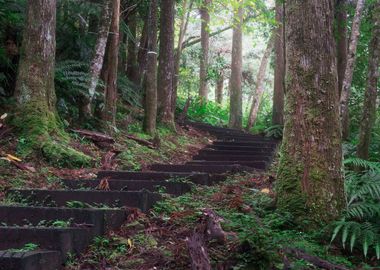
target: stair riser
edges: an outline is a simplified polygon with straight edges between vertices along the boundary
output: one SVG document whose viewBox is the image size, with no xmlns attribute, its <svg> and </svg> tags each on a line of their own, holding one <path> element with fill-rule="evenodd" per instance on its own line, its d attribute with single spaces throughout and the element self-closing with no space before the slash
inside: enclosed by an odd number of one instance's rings
<svg viewBox="0 0 380 270">
<path fill-rule="evenodd" d="M 14 253 L 4 251 L 0 253 L 0 270 L 53 270 L 62 269 L 63 259 L 62 261 L 61 253 L 57 251 L 34 252 L 30 252 Z"/>
<path fill-rule="evenodd" d="M 258 155 L 254 155 L 250 156 L 244 155 L 239 156 L 239 155 L 234 156 L 220 155 L 212 155 L 202 154 L 193 157 L 194 160 L 214 161 L 270 161 L 271 159 L 271 157 L 263 155 L 262 156 Z"/>
<path fill-rule="evenodd" d="M 206 166 L 218 166 L 222 165 L 227 166 L 234 165 L 238 165 L 250 167 L 257 169 L 263 170 L 266 169 L 267 165 L 265 162 L 257 161 L 258 162 L 246 161 L 194 161 L 190 162 L 187 162 L 186 165 Z"/>
</svg>

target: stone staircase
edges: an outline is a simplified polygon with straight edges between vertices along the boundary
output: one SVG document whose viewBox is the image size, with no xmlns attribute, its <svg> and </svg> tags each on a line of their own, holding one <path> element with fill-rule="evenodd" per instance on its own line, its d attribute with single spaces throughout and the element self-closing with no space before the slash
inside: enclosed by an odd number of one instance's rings
<svg viewBox="0 0 380 270">
<path fill-rule="evenodd" d="M 265 170 L 270 163 L 278 142 L 272 139 L 261 136 L 248 134 L 238 130 L 215 127 L 200 123 L 186 123 L 196 128 L 208 132 L 217 138 L 214 142 L 203 149 L 189 162 L 180 165 L 164 164 L 155 164 L 150 167 L 150 171 L 144 172 L 112 171 L 102 171 L 98 173 L 97 179 L 87 180 L 79 180 L 67 179 L 61 181 L 67 189 L 61 190 L 50 190 L 28 189 L 10 190 L 7 194 L 7 201 L 20 203 L 16 205 L 0 206 L 0 270 L 61 270 L 68 255 L 80 255 L 88 246 L 94 237 L 102 235 L 108 231 L 119 228 L 127 219 L 134 207 L 146 212 L 161 198 L 157 188 L 164 188 L 166 193 L 178 196 L 190 191 L 191 187 L 188 183 L 180 180 L 185 179 L 199 185 L 210 185 L 224 180 L 227 174 L 255 170 Z M 101 181 L 106 178 L 110 190 L 96 190 Z M 38 249 L 33 251 L 22 248 L 31 243 L 38 245 Z"/>
</svg>

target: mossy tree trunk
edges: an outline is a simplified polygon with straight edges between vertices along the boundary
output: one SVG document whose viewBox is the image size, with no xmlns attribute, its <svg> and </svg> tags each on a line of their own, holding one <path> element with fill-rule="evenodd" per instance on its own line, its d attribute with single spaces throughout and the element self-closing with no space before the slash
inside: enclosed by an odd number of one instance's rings
<svg viewBox="0 0 380 270">
<path fill-rule="evenodd" d="M 111 23 L 108 43 L 107 50 L 108 50 L 107 54 L 106 69 L 104 80 L 105 84 L 104 97 L 104 109 L 102 115 L 102 119 L 105 123 L 106 128 L 112 131 L 111 126 L 116 126 L 116 118 L 117 96 L 117 78 L 118 66 L 119 44 L 119 32 L 120 10 L 120 0 L 113 0 L 112 7 L 112 18 Z"/>
<path fill-rule="evenodd" d="M 81 166 L 87 164 L 91 159 L 67 146 L 68 138 L 61 125 L 56 112 L 56 100 L 54 84 L 54 75 L 56 40 L 56 1 L 52 0 L 27 0 L 27 9 L 26 24 L 23 36 L 23 42 L 16 87 L 17 109 L 17 113 L 14 120 L 14 124 L 19 128 L 20 136 L 24 137 L 28 143 L 28 153 L 35 150 L 42 154 L 46 159 L 57 165 L 70 165 Z"/>
<path fill-rule="evenodd" d="M 347 63 L 347 47 L 348 43 L 347 36 L 347 7 L 346 0 L 337 0 L 336 9 L 336 22 L 337 52 L 337 57 L 338 79 L 338 85 L 339 95 L 341 95 L 343 84 L 344 77 Z"/>
<path fill-rule="evenodd" d="M 339 217 L 344 206 L 344 194 L 342 170 L 341 125 L 339 117 L 339 104 L 337 78 L 336 53 L 333 31 L 333 24 L 334 16 L 332 0 L 303 0 L 288 0 L 286 4 L 286 37 L 287 59 L 287 75 L 284 136 L 278 173 L 278 207 L 283 210 L 290 211 L 298 222 L 308 218 L 314 225 L 331 221 Z"/>
<path fill-rule="evenodd" d="M 275 59 L 274 82 L 273 101 L 272 124 L 275 125 L 283 125 L 284 119 L 284 102 L 285 80 L 285 45 L 284 32 L 285 28 L 284 21 L 284 1 L 277 0 L 275 10 L 276 8 L 276 21 L 278 24 L 277 28 L 275 31 L 275 45 L 274 43 L 275 51 Z"/>
<path fill-rule="evenodd" d="M 237 10 L 235 10 L 236 18 L 234 24 L 233 33 L 231 61 L 231 74 L 229 83 L 230 101 L 230 113 L 229 126 L 232 128 L 242 129 L 242 39 L 243 35 L 242 31 L 243 21 L 243 13 L 244 13 L 241 0 L 237 2 L 239 2 L 239 6 Z"/>
<path fill-rule="evenodd" d="M 220 70 L 218 76 L 216 83 L 215 92 L 215 102 L 219 104 L 222 104 L 223 100 L 224 81 L 224 70 Z"/>
<path fill-rule="evenodd" d="M 362 120 L 360 126 L 359 138 L 359 142 L 357 148 L 357 154 L 359 158 L 365 159 L 369 159 L 369 149 L 371 134 L 374 124 L 376 120 L 376 112 L 377 88 L 379 76 L 380 52 L 380 1 L 378 0 L 375 5 L 372 16 L 373 20 L 373 25 L 372 36 L 369 48 L 368 72 L 367 87 L 364 100 Z"/>
<path fill-rule="evenodd" d="M 149 23 L 148 31 L 149 33 L 148 44 L 148 48 L 147 71 L 145 77 L 144 87 L 145 91 L 145 110 L 144 125 L 143 127 L 144 131 L 153 136 L 156 131 L 157 111 L 157 39 L 158 17 L 158 0 L 151 0 L 150 6 Z"/>
<path fill-rule="evenodd" d="M 174 30 L 175 8 L 175 1 L 169 0 L 162 0 L 161 3 L 160 30 L 160 35 L 158 76 L 158 120 L 165 125 L 174 130 L 175 130 L 174 115 L 172 108 L 175 104 L 176 100 L 172 100 L 173 90 L 174 57 Z"/>
<path fill-rule="evenodd" d="M 202 52 L 200 58 L 200 81 L 199 96 L 205 101 L 207 101 L 208 97 L 207 73 L 209 61 L 209 32 L 210 16 L 209 11 L 211 0 L 203 0 L 200 10 L 201 18 L 201 50 Z"/>
</svg>

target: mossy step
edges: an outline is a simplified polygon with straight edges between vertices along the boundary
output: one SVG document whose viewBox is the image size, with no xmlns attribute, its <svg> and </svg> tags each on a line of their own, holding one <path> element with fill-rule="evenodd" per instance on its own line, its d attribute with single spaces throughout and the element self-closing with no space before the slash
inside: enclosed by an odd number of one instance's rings
<svg viewBox="0 0 380 270">
<path fill-rule="evenodd" d="M 188 164 L 180 165 L 175 165 L 159 164 L 155 164 L 150 166 L 150 169 L 157 171 L 174 172 L 204 172 L 212 174 L 234 173 L 238 172 L 247 171 L 252 171 L 251 167 L 242 166 L 238 165 L 186 165 Z"/>
<path fill-rule="evenodd" d="M 48 228 L 26 227 L 0 227 L 0 250 L 19 249 L 23 248 L 26 244 L 30 244 L 32 243 L 36 245 L 41 249 L 48 250 L 55 250 L 61 253 L 62 261 L 64 261 L 70 253 L 78 255 L 85 250 L 85 249 L 90 243 L 92 239 L 92 233 L 90 228 Z"/>
<path fill-rule="evenodd" d="M 32 205 L 44 206 L 63 207 L 68 206 L 80 208 L 85 208 L 92 206 L 101 208 L 106 207 L 112 208 L 129 207 L 138 208 L 145 212 L 149 210 L 161 197 L 159 194 L 146 191 L 142 192 L 106 191 L 60 190 L 41 190 L 36 189 L 32 190 L 12 190 L 8 191 L 7 196 L 12 196 L 15 200 L 19 200 Z"/>
<path fill-rule="evenodd" d="M 224 165 L 222 166 L 239 165 L 249 167 L 260 170 L 265 170 L 267 166 L 267 162 L 263 161 L 212 161 L 194 160 L 196 161 L 191 161 L 186 163 L 186 165 L 206 166 L 213 166 L 218 165 L 216 166 Z"/>
<path fill-rule="evenodd" d="M 177 195 L 181 195 L 191 190 L 191 185 L 184 183 L 153 180 L 114 180 L 112 179 L 107 181 L 109 186 L 110 190 L 129 191 L 140 191 L 144 189 L 154 192 L 159 192 L 160 188 L 164 188 L 166 193 Z M 86 188 L 96 189 L 102 181 L 99 178 L 94 180 L 62 180 L 65 186 L 71 189 L 75 189 Z"/>
<path fill-rule="evenodd" d="M 104 234 L 108 230 L 115 229 L 121 226 L 126 220 L 128 216 L 128 210 L 119 210 L 87 209 L 66 208 L 46 207 L 31 207 L 9 206 L 0 206 L 0 224 L 5 224 L 8 226 L 36 226 L 39 224 L 48 224 L 57 221 L 71 221 L 71 224 L 86 224 L 91 225 L 92 232 L 96 235 Z"/>
<path fill-rule="evenodd" d="M 151 180 L 162 181 L 172 179 L 176 180 L 185 179 L 190 181 L 196 184 L 200 184 L 207 185 L 211 184 L 210 176 L 206 173 L 188 172 L 145 172 L 123 171 L 99 171 L 97 177 L 98 179 L 102 179 L 107 177 L 114 180 Z"/>
<path fill-rule="evenodd" d="M 57 251 L 41 250 L 36 251 L 20 252 L 0 251 L 0 270 L 54 270 L 61 269 L 63 261 L 62 260 L 61 252 Z"/>
</svg>

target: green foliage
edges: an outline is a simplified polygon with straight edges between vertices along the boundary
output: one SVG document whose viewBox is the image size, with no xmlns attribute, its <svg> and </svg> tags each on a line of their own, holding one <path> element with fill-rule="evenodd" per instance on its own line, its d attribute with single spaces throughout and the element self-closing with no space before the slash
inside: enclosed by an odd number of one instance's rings
<svg viewBox="0 0 380 270">
<path fill-rule="evenodd" d="M 283 128 L 285 128 L 281 125 L 275 125 L 270 127 L 265 130 L 265 135 L 266 137 L 270 137 L 278 139 L 281 139 L 283 135 Z"/>
<path fill-rule="evenodd" d="M 36 244 L 32 243 L 26 243 L 22 248 L 16 249 L 11 249 L 8 251 L 13 252 L 28 252 L 33 251 L 39 248 L 40 247 Z"/>
<path fill-rule="evenodd" d="M 361 248 L 366 257 L 369 253 L 374 253 L 379 261 L 380 257 L 380 172 L 380 168 L 373 163 L 363 160 L 351 158 L 345 161 L 346 164 L 353 164 L 357 168 L 367 168 L 365 172 L 346 171 L 346 177 L 345 186 L 347 197 L 347 208 L 342 218 L 335 224 L 335 228 L 332 237 L 332 242 L 340 233 L 343 248 L 349 247 L 352 252 L 354 248 Z"/>
</svg>

